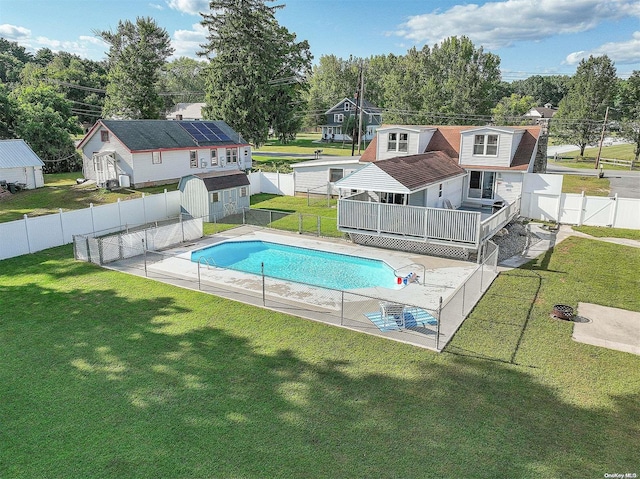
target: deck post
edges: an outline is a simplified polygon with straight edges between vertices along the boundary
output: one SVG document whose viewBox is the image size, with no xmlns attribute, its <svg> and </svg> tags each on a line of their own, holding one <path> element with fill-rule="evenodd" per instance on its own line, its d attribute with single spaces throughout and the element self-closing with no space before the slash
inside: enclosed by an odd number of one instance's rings
<svg viewBox="0 0 640 479">
<path fill-rule="evenodd" d="M 440 333 L 442 314 L 441 315 L 442 309 L 442 297 L 440 296 L 439 300 L 439 304 L 437 312 L 436 334 L 436 350 L 440 351 L 439 345 Z"/>
</svg>

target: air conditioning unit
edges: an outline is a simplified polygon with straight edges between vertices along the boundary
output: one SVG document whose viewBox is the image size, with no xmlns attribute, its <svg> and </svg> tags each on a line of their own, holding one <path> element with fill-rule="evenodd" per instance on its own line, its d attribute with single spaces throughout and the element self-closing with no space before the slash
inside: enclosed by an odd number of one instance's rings
<svg viewBox="0 0 640 479">
<path fill-rule="evenodd" d="M 115 189 L 119 187 L 119 183 L 118 180 L 112 179 L 106 181 L 106 186 L 105 184 L 106 189 L 111 190 Z"/>
<path fill-rule="evenodd" d="M 119 186 L 125 188 L 131 187 L 130 186 L 130 177 L 131 176 L 122 174 L 123 175 L 119 175 L 118 180 Z"/>
</svg>

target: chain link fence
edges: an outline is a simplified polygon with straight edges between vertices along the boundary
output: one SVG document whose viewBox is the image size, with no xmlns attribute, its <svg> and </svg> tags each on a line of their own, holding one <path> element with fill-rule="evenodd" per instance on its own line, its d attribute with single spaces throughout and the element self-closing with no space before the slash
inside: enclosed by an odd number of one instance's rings
<svg viewBox="0 0 640 479">
<path fill-rule="evenodd" d="M 228 216 L 206 225 L 206 229 L 211 235 L 225 230 L 232 226 L 248 225 L 274 229 L 321 237 L 340 238 L 344 239 L 349 236 L 337 230 L 336 218 L 304 213 L 252 208 L 246 208 L 240 213 Z"/>
</svg>

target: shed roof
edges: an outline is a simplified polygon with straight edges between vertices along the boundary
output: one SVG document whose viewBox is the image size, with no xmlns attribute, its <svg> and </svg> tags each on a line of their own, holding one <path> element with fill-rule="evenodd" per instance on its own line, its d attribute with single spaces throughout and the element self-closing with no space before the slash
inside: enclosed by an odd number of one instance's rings
<svg viewBox="0 0 640 479">
<path fill-rule="evenodd" d="M 31 167 L 44 166 L 43 162 L 38 156 L 23 139 L 10 139 L 8 140 L 0 140 L 0 168 L 12 168 Z"/>
<path fill-rule="evenodd" d="M 222 172 L 208 173 L 193 175 L 202 179 L 207 190 L 211 192 L 234 188 L 236 187 L 249 186 L 250 182 L 248 177 L 244 172 L 238 171 L 224 171 Z"/>
</svg>

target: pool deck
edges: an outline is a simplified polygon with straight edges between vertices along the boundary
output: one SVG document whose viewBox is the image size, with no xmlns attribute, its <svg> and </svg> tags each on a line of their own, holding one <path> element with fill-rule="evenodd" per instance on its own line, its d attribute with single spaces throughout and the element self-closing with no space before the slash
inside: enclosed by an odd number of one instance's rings
<svg viewBox="0 0 640 479">
<path fill-rule="evenodd" d="M 108 264 L 108 268 L 160 281 L 292 315 L 435 350 L 436 326 L 404 328 L 392 331 L 382 331 L 363 315 L 380 310 L 380 301 L 389 301 L 418 307 L 428 311 L 435 316 L 441 297 L 444 302 L 477 267 L 474 263 L 363 246 L 338 239 L 310 237 L 287 232 L 248 226 L 243 226 L 157 253 L 148 252 L 146 258 L 140 256 Z M 262 276 L 195 263 L 190 260 L 191 251 L 230 240 L 260 240 L 381 260 L 390 265 L 401 278 L 412 272 L 419 276 L 419 282 L 401 286 L 365 288 L 343 292 L 288 281 L 265 278 L 263 287 Z M 443 323 L 441 333 L 448 334 Z"/>
</svg>

